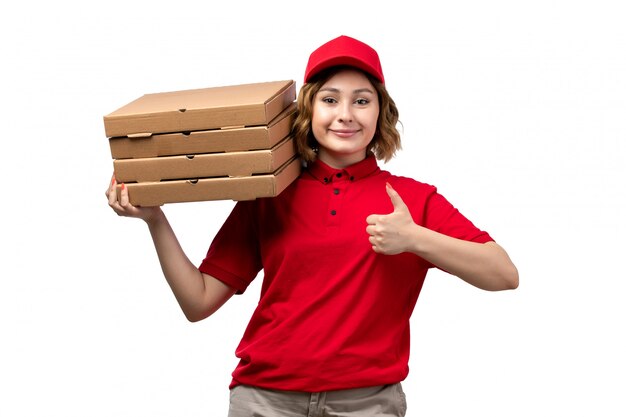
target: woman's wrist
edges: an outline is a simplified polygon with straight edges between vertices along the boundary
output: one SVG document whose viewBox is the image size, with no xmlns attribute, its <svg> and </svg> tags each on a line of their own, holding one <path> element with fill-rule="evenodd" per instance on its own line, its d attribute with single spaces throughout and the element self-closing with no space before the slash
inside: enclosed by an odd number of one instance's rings
<svg viewBox="0 0 626 417">
<path fill-rule="evenodd" d="M 166 220 L 165 214 L 164 213 L 161 209 L 160 207 L 153 207 L 149 215 L 144 218 L 144 220 L 150 229 L 151 228 L 156 226 L 160 223 Z"/>
<path fill-rule="evenodd" d="M 421 248 L 422 227 L 414 223 L 410 229 L 409 234 L 409 240 L 408 251 L 419 256 Z"/>
</svg>

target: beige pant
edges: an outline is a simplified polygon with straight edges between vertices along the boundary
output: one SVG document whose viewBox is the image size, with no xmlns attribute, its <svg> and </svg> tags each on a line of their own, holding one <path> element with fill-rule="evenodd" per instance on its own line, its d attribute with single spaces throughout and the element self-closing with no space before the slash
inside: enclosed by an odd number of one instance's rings
<svg viewBox="0 0 626 417">
<path fill-rule="evenodd" d="M 406 399 L 400 383 L 389 385 L 364 388 L 313 393 L 269 390 L 243 385 L 235 386 L 230 393 L 230 407 L 228 417 L 403 417 L 406 413 Z"/>
</svg>

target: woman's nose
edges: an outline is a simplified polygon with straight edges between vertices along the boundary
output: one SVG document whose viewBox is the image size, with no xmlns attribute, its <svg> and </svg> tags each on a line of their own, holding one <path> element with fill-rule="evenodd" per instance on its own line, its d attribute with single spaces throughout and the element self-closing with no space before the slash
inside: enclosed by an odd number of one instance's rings
<svg viewBox="0 0 626 417">
<path fill-rule="evenodd" d="M 352 122 L 353 117 L 351 108 L 350 103 L 344 103 L 339 106 L 338 112 L 338 117 L 339 121 L 346 122 Z"/>
</svg>

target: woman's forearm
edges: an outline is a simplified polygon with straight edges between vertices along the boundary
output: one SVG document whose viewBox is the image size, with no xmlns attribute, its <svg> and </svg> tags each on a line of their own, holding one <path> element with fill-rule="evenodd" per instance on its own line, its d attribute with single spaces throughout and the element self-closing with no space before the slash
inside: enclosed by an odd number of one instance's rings
<svg viewBox="0 0 626 417">
<path fill-rule="evenodd" d="M 447 236 L 420 226 L 415 225 L 413 232 L 411 251 L 429 262 L 479 288 L 492 291 L 514 289 L 519 285 L 518 271 L 503 248 L 494 242 L 480 243 L 465 241 Z"/>
<path fill-rule="evenodd" d="M 200 272 L 197 268 L 188 258 L 181 247 L 175 234 L 163 212 L 159 211 L 154 217 L 146 221 L 148 225 L 161 266 L 164 275 L 186 317 L 191 321 L 196 321 L 206 318 L 218 309 L 234 294 L 234 290 L 216 279 Z"/>
</svg>

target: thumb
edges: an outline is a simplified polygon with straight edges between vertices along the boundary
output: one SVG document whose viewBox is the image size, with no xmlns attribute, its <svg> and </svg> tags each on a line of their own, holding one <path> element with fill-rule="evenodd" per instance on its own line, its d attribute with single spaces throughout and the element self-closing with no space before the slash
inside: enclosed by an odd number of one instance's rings
<svg viewBox="0 0 626 417">
<path fill-rule="evenodd" d="M 394 212 L 398 211 L 407 210 L 408 210 L 407 206 L 406 205 L 399 194 L 398 193 L 389 183 L 386 183 L 386 189 L 387 193 L 389 196 L 391 201 L 394 208 Z"/>
</svg>

